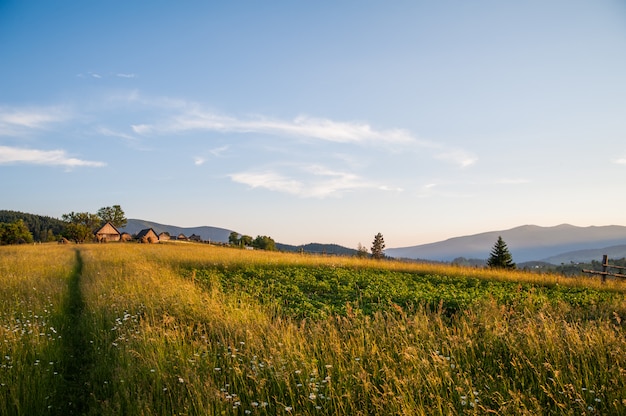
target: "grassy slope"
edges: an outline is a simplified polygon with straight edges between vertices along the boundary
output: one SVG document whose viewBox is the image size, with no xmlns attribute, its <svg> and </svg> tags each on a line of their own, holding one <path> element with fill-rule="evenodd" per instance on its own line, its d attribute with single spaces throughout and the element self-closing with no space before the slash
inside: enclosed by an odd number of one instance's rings
<svg viewBox="0 0 626 416">
<path fill-rule="evenodd" d="M 565 280 L 556 276 L 495 272 L 474 269 L 244 251 L 200 245 L 160 245 L 112 244 L 75 246 L 1 247 L 0 254 L 2 355 L 6 359 L 0 373 L 0 414 L 345 414 L 456 414 L 464 412 L 512 414 L 623 414 L 626 410 L 625 284 L 614 281 L 602 288 L 595 279 Z M 473 293 L 479 300 L 457 302 L 448 308 L 435 307 L 451 293 L 463 293 L 469 286 L 485 289 Z M 333 290 L 342 292 L 341 302 L 333 301 Z M 420 303 L 418 293 L 436 297 Z M 325 304 L 331 305 L 321 314 L 314 313 Z M 359 285 L 360 295 L 353 296 L 355 284 Z M 524 296 L 504 296 L 516 291 Z"/>
</svg>

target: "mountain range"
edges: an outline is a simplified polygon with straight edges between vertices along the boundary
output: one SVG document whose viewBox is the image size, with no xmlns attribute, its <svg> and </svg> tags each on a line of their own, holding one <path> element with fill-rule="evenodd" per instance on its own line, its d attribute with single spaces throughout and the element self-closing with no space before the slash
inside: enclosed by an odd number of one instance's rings
<svg viewBox="0 0 626 416">
<path fill-rule="evenodd" d="M 506 242 L 515 262 L 519 263 L 531 261 L 542 261 L 554 264 L 574 262 L 588 262 L 592 260 L 602 260 L 602 254 L 608 254 L 612 258 L 619 258 L 626 257 L 626 227 L 613 225 L 609 226 L 601 226 L 579 227 L 567 224 L 550 227 L 527 225 L 501 231 L 493 231 L 467 236 L 451 238 L 440 242 L 407 247 L 391 248 L 384 250 L 387 256 L 398 258 L 417 259 L 449 262 L 461 257 L 469 259 L 487 259 L 499 235 Z"/>
<path fill-rule="evenodd" d="M 151 228 L 158 234 L 165 232 L 169 233 L 172 236 L 183 234 L 188 237 L 194 234 L 198 235 L 205 241 L 225 243 L 228 243 L 229 237 L 232 230 L 216 227 L 209 226 L 189 227 L 181 227 L 161 224 L 139 219 L 128 219 L 125 227 L 118 228 L 120 232 L 126 232 L 132 235 L 138 233 L 144 229 Z"/>
<path fill-rule="evenodd" d="M 533 225 L 526 225 L 506 230 L 489 232 L 453 238 L 438 242 L 412 246 L 386 249 L 385 254 L 389 257 L 432 261 L 449 262 L 462 258 L 469 260 L 477 260 L 476 264 L 488 258 L 499 235 L 507 244 L 515 262 L 519 263 L 536 262 L 543 262 L 556 265 L 574 263 L 587 263 L 593 260 L 600 261 L 604 253 L 612 259 L 626 258 L 626 227 L 617 225 L 581 227 L 565 224 L 552 227 L 544 227 Z M 184 227 L 169 225 L 138 219 L 128 219 L 127 225 L 119 231 L 135 234 L 146 228 L 152 228 L 156 233 L 167 232 L 173 236 L 182 233 L 189 237 L 193 234 L 199 235 L 205 241 L 227 243 L 232 230 L 212 226 Z M 57 236 L 63 227 L 62 220 L 15 211 L 0 210 L 0 222 L 11 222 L 22 218 L 38 241 L 45 241 L 51 230 Z M 284 251 L 288 251 L 345 255 L 356 255 L 356 250 L 333 244 L 312 243 L 298 246 L 277 243 L 277 249 Z"/>
</svg>

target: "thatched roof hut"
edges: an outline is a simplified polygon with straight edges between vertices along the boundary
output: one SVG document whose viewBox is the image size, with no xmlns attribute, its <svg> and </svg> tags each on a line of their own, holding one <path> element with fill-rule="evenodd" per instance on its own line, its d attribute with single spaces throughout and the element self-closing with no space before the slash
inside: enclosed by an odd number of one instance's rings
<svg viewBox="0 0 626 416">
<path fill-rule="evenodd" d="M 95 235 L 96 241 L 101 242 L 106 242 L 119 241 L 121 237 L 121 233 L 117 230 L 115 226 L 109 222 L 108 222 L 99 229 L 94 233 Z"/>
<path fill-rule="evenodd" d="M 151 228 L 146 229 L 142 230 L 137 234 L 136 238 L 139 242 L 144 243 L 157 243 L 159 242 L 159 238 L 155 231 Z"/>
</svg>

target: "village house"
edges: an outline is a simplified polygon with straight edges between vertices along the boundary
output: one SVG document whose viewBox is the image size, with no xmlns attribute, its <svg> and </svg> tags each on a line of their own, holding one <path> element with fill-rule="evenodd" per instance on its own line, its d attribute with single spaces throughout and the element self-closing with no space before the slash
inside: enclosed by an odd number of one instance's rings
<svg viewBox="0 0 626 416">
<path fill-rule="evenodd" d="M 159 242 L 159 238 L 155 231 L 151 228 L 147 228 L 149 229 L 144 229 L 139 232 L 136 237 L 137 240 L 141 243 L 157 243 Z"/>
<path fill-rule="evenodd" d="M 162 232 L 158 235 L 159 241 L 166 241 L 170 240 L 170 234 L 167 232 Z"/>
<path fill-rule="evenodd" d="M 101 242 L 109 242 L 120 241 L 121 237 L 121 233 L 109 222 L 108 222 L 95 232 L 96 241 Z"/>
<path fill-rule="evenodd" d="M 202 240 L 201 236 L 194 234 L 193 234 L 189 237 L 189 241 L 202 242 Z"/>
</svg>

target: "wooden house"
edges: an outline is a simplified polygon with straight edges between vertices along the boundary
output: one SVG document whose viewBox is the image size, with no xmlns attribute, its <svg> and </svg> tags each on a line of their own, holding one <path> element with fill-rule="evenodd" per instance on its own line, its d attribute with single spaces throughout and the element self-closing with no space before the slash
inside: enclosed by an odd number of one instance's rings
<svg viewBox="0 0 626 416">
<path fill-rule="evenodd" d="M 188 241 L 188 238 L 182 233 L 180 233 L 177 237 L 176 239 L 182 241 Z"/>
<path fill-rule="evenodd" d="M 141 243 L 157 243 L 159 242 L 159 238 L 155 231 L 151 228 L 147 228 L 149 229 L 144 229 L 139 232 L 136 237 L 137 240 Z"/>
<path fill-rule="evenodd" d="M 96 241 L 101 242 L 106 242 L 119 241 L 121 237 L 121 233 L 109 222 L 108 222 L 95 232 Z"/>
<path fill-rule="evenodd" d="M 194 234 L 193 234 L 189 237 L 189 241 L 200 242 L 202 242 L 202 240 L 201 236 Z"/>
<path fill-rule="evenodd" d="M 159 241 L 166 241 L 170 240 L 170 234 L 166 232 L 162 232 L 158 235 Z"/>
<path fill-rule="evenodd" d="M 123 232 L 120 237 L 120 241 L 125 242 L 132 241 L 132 235 L 127 232 Z"/>
</svg>

